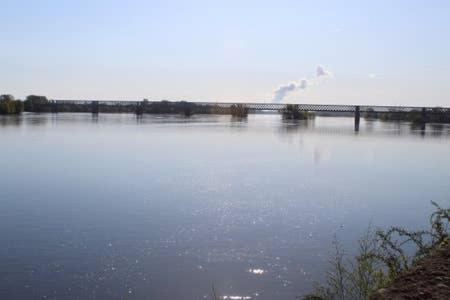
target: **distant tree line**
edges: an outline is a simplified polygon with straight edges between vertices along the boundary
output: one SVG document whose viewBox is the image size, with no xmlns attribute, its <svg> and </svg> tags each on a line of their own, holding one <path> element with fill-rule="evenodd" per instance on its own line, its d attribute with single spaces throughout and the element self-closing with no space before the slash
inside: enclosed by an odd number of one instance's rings
<svg viewBox="0 0 450 300">
<path fill-rule="evenodd" d="M 0 95 L 0 114 L 19 114 L 23 112 L 24 110 L 24 105 L 22 101 L 20 100 L 15 100 L 15 98 L 11 95 Z"/>
<path fill-rule="evenodd" d="M 363 115 L 367 119 L 378 119 L 384 121 L 406 121 L 414 123 L 450 123 L 450 112 L 443 112 L 441 108 L 438 107 L 431 109 L 431 111 L 423 111 L 418 109 L 408 112 L 404 112 L 393 110 L 386 112 L 376 112 L 372 109 L 369 108 L 367 112 Z"/>
<path fill-rule="evenodd" d="M 52 110 L 46 108 L 50 108 L 49 101 L 45 96 L 39 96 L 33 95 L 27 96 L 26 101 L 16 99 L 11 95 L 5 94 L 0 96 L 0 114 L 19 114 L 25 111 L 32 112 L 49 112 Z"/>
<path fill-rule="evenodd" d="M 94 104 L 96 112 L 107 113 L 117 113 L 156 114 L 181 114 L 186 116 L 190 116 L 194 114 L 228 114 L 240 117 L 246 117 L 248 113 L 248 108 L 241 104 L 226 106 L 215 104 L 198 104 L 184 101 L 172 102 L 164 100 L 157 102 L 151 102 L 146 99 L 140 102 L 123 103 L 87 101 L 85 102 L 53 101 L 44 96 L 34 95 L 27 96 L 25 100 L 15 100 L 13 96 L 9 95 L 2 95 L 0 99 L 0 114 L 19 114 L 24 111 L 27 112 L 47 113 L 54 112 L 94 112 Z"/>
</svg>

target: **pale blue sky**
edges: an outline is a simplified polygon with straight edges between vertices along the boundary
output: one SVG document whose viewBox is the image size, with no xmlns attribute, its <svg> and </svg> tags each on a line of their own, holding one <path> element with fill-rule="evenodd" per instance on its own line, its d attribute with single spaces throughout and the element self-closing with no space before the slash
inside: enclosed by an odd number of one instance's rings
<svg viewBox="0 0 450 300">
<path fill-rule="evenodd" d="M 275 88 L 293 81 L 314 78 L 317 66 L 321 65 L 333 75 L 317 84 L 293 91 L 284 100 L 288 102 L 435 105 L 450 106 L 450 1 L 300 1 L 131 1 L 81 0 L 77 1 L 51 0 L 30 1 L 18 0 L 0 0 L 0 67 L 0 93 L 9 93 L 21 97 L 31 94 L 42 94 L 52 98 L 152 99 L 234 101 L 271 101 Z"/>
</svg>

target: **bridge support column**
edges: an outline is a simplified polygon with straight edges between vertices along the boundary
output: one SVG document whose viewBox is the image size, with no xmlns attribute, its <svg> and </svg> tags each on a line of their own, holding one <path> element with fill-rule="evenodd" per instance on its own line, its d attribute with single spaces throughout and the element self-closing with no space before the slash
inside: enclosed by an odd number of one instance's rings
<svg viewBox="0 0 450 300">
<path fill-rule="evenodd" d="M 427 117 L 426 108 L 422 108 L 421 113 L 421 123 L 425 124 L 427 121 Z"/>
<path fill-rule="evenodd" d="M 421 131 L 421 135 L 423 136 L 425 135 L 426 125 L 427 121 L 428 123 L 428 118 L 426 110 L 426 108 L 422 108 L 421 113 L 420 127 Z"/>
<path fill-rule="evenodd" d="M 98 101 L 92 101 L 91 104 L 91 112 L 94 114 L 98 114 L 99 112 L 99 105 Z"/>
<path fill-rule="evenodd" d="M 145 99 L 140 102 L 136 103 L 136 107 L 135 112 L 137 116 L 141 115 L 145 113 L 147 109 L 147 105 L 149 101 L 146 99 Z"/>
<path fill-rule="evenodd" d="M 355 106 L 354 121 L 355 131 L 359 131 L 360 117 L 360 106 Z"/>
<path fill-rule="evenodd" d="M 135 113 L 139 116 L 143 114 L 144 110 L 143 107 L 144 109 L 143 105 L 144 106 L 142 102 L 138 102 L 136 105 Z"/>
<path fill-rule="evenodd" d="M 51 109 L 52 113 L 57 113 L 58 111 L 58 105 L 56 101 L 52 101 L 51 105 Z"/>
</svg>

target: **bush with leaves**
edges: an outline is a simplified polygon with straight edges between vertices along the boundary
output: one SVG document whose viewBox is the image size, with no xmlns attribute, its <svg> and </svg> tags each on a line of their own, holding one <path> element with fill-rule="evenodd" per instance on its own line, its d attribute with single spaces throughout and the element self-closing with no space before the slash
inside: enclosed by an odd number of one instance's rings
<svg viewBox="0 0 450 300">
<path fill-rule="evenodd" d="M 285 108 L 281 110 L 282 115 L 283 119 L 292 120 L 299 120 L 310 119 L 314 117 L 314 115 L 307 111 L 301 111 L 299 105 L 295 104 L 287 104 Z"/>
<path fill-rule="evenodd" d="M 300 298 L 307 300 L 321 300 L 369 299 L 374 292 L 390 283 L 402 273 L 408 270 L 432 250 L 449 242 L 450 208 L 444 209 L 434 202 L 432 202 L 436 209 L 430 216 L 430 226 L 429 230 L 411 231 L 398 227 L 392 227 L 385 231 L 380 229 L 375 231 L 369 229 L 365 235 L 358 241 L 359 246 L 357 255 L 352 259 L 346 259 L 346 255 L 336 238 L 333 243 L 334 247 L 334 254 L 330 261 L 330 269 L 327 275 L 327 284 L 323 286 L 317 286 L 314 292 Z M 413 255 L 407 255 L 406 247 L 413 247 Z"/>
</svg>

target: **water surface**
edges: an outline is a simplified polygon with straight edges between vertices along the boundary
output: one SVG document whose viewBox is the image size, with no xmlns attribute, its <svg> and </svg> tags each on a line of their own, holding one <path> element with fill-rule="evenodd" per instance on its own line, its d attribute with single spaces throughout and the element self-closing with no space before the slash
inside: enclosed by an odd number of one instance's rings
<svg viewBox="0 0 450 300">
<path fill-rule="evenodd" d="M 377 226 L 399 225 L 413 228 L 425 227 L 432 200 L 450 206 L 450 126 L 427 125 L 425 131 L 405 123 L 389 123 L 362 120 L 359 133 L 354 131 L 352 118 L 318 118 L 308 122 L 283 122 L 277 115 L 252 115 L 246 120 L 238 120 L 225 116 L 145 116 L 101 114 L 97 117 L 87 114 L 25 114 L 21 116 L 1 116 L 0 124 L 0 299 L 210 299 L 212 284 L 220 296 L 239 296 L 254 299 L 291 299 L 311 289 L 313 282 L 323 280 L 334 234 L 350 252 L 358 238 L 370 224 Z"/>
</svg>

